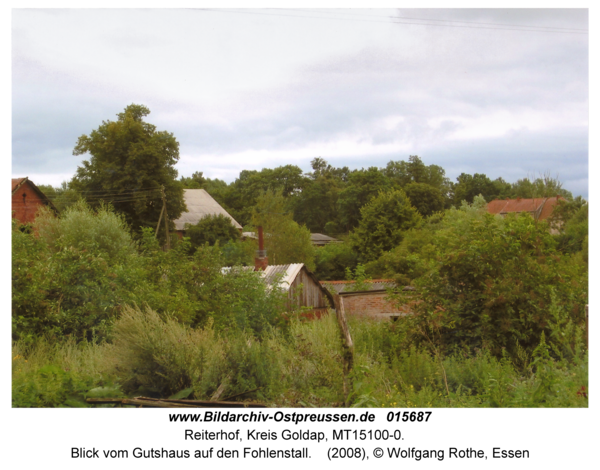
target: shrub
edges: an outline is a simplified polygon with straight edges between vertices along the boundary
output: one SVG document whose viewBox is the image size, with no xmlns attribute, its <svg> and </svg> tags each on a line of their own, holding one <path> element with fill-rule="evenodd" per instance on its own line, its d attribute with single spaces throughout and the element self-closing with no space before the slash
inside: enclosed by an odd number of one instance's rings
<svg viewBox="0 0 600 470">
<path fill-rule="evenodd" d="M 111 265 L 125 262 L 131 256 L 136 254 L 135 246 L 123 217 L 112 212 L 108 206 L 102 206 L 95 212 L 83 202 L 81 201 L 63 211 L 60 217 L 55 217 L 51 211 L 43 210 L 36 220 L 35 225 L 40 237 L 47 245 L 51 251 L 55 253 L 67 248 L 72 248 L 103 257 Z"/>
<path fill-rule="evenodd" d="M 211 246 L 218 244 L 223 245 L 228 242 L 238 240 L 240 236 L 238 229 L 233 226 L 230 218 L 222 214 L 210 215 L 201 219 L 196 225 L 186 224 L 186 236 L 190 238 L 192 248 L 196 248 L 207 243 Z"/>
<path fill-rule="evenodd" d="M 341 243 L 330 243 L 324 246 L 315 249 L 315 275 L 321 280 L 340 280 L 345 278 L 346 269 L 350 269 L 354 270 L 357 266 L 358 262 L 358 254 L 353 250 L 349 244 L 343 242 Z"/>
<path fill-rule="evenodd" d="M 550 331 L 550 317 L 548 312 L 553 302 L 574 325 L 580 325 L 584 321 L 583 308 L 587 301 L 587 277 L 577 267 L 563 263 L 555 248 L 555 242 L 544 223 L 537 223 L 529 215 L 509 216 L 504 219 L 466 208 L 462 211 L 449 211 L 445 218 L 447 226 L 435 233 L 435 244 L 439 252 L 436 258 L 437 269 L 415 280 L 419 299 L 414 308 L 417 314 L 407 320 L 415 340 L 440 348 L 466 346 L 472 350 L 476 348 L 487 348 L 497 357 L 501 357 L 504 350 L 513 358 L 521 347 L 530 352 L 539 344 L 542 333 Z"/>
</svg>

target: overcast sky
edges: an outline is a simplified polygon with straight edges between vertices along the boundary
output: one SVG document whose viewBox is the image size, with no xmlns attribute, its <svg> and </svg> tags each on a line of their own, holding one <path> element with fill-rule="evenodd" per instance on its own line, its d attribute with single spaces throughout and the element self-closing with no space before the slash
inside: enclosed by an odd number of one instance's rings
<svg viewBox="0 0 600 470">
<path fill-rule="evenodd" d="M 57 185 L 71 178 L 84 157 L 71 155 L 78 137 L 113 119 L 130 103 L 145 104 L 152 112 L 146 119 L 160 129 L 172 132 L 180 143 L 179 175 L 189 176 L 196 170 L 231 183 L 243 169 L 259 169 L 294 164 L 309 172 L 311 159 L 320 156 L 335 166 L 355 168 L 379 166 L 417 154 L 426 164 L 440 164 L 453 181 L 461 172 L 484 173 L 492 179 L 501 176 L 508 181 L 549 172 L 575 195 L 588 195 L 588 10 L 437 10 L 433 9 L 241 10 L 12 10 L 12 176 L 29 176 L 35 183 Z"/>
</svg>

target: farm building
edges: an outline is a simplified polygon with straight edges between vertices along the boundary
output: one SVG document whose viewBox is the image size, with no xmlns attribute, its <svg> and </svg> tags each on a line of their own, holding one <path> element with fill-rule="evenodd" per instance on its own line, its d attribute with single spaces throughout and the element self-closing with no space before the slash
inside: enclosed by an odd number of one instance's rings
<svg viewBox="0 0 600 470">
<path fill-rule="evenodd" d="M 369 280 L 366 287 L 359 291 L 355 290 L 356 281 L 321 281 L 321 283 L 327 290 L 337 293 L 340 297 L 340 301 L 343 305 L 346 315 L 368 317 L 374 319 L 396 319 L 401 316 L 411 313 L 410 305 L 396 306 L 387 299 L 388 289 L 397 287 L 393 280 Z M 410 287 L 406 287 L 402 290 L 414 290 Z"/>
<path fill-rule="evenodd" d="M 564 198 L 559 196 L 551 197 L 524 199 L 522 198 L 501 200 L 497 199 L 490 202 L 487 207 L 488 212 L 492 214 L 499 214 L 503 216 L 509 213 L 519 213 L 528 212 L 535 220 L 544 220 L 549 217 L 560 200 L 564 200 Z"/>
<path fill-rule="evenodd" d="M 242 227 L 215 199 L 211 197 L 209 193 L 203 189 L 184 189 L 184 199 L 187 209 L 178 219 L 174 220 L 175 229 L 181 239 L 185 233 L 185 228 L 187 224 L 196 225 L 202 218 L 213 215 L 223 215 L 229 218 L 233 226 L 237 228 L 241 233 Z"/>
<path fill-rule="evenodd" d="M 277 285 L 288 292 L 288 309 L 295 307 L 304 307 L 311 308 L 313 314 L 317 317 L 326 312 L 328 308 L 333 308 L 334 304 L 333 295 L 321 285 L 314 275 L 309 271 L 303 263 L 267 266 L 261 273 L 268 285 Z"/>
<path fill-rule="evenodd" d="M 58 212 L 56 208 L 50 200 L 28 177 L 12 179 L 12 211 L 13 217 L 23 224 L 31 223 L 34 221 L 36 214 L 40 207 L 47 206 L 51 208 L 54 212 Z"/>
</svg>

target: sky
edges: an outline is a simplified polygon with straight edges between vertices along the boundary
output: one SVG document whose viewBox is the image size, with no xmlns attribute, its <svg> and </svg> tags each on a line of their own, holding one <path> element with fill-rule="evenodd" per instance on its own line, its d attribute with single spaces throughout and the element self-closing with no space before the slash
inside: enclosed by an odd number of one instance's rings
<svg viewBox="0 0 600 470">
<path fill-rule="evenodd" d="M 57 185 L 70 179 L 86 156 L 71 155 L 78 137 L 94 130 L 104 121 L 113 120 L 129 103 L 145 104 L 152 112 L 145 120 L 174 135 L 180 144 L 179 176 L 188 176 L 199 170 L 207 177 L 233 182 L 241 171 L 293 164 L 309 172 L 311 160 L 319 156 L 334 166 L 356 168 L 383 167 L 391 160 L 405 160 L 417 154 L 425 164 L 441 165 L 453 182 L 460 173 L 483 173 L 493 179 L 501 177 L 510 182 L 549 173 L 576 196 L 588 197 L 588 11 L 584 9 L 245 9 L 158 9 L 13 9 L 12 14 L 12 177 L 28 176 L 34 183 Z"/>
</svg>

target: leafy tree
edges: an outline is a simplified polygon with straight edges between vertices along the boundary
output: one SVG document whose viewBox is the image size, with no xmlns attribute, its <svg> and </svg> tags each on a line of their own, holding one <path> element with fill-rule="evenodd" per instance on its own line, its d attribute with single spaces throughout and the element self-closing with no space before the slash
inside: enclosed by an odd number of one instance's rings
<svg viewBox="0 0 600 470">
<path fill-rule="evenodd" d="M 550 197 L 561 196 L 569 200 L 573 199 L 572 193 L 562 188 L 562 183 L 556 178 L 551 177 L 548 172 L 535 179 L 528 177 L 519 180 L 512 185 L 510 194 L 512 198 L 527 198 Z"/>
<path fill-rule="evenodd" d="M 360 210 L 361 218 L 359 225 L 350 235 L 350 244 L 361 256 L 363 261 L 371 261 L 377 259 L 383 252 L 391 249 L 399 244 L 402 240 L 406 231 L 418 225 L 421 221 L 421 217 L 418 212 L 411 204 L 404 191 L 400 190 L 382 192 Z"/>
<path fill-rule="evenodd" d="M 426 217 L 431 215 L 444 209 L 444 197 L 439 189 L 426 183 L 418 183 L 409 183 L 403 188 L 411 203 L 418 211 L 421 215 Z"/>
<path fill-rule="evenodd" d="M 210 215 L 203 218 L 195 225 L 187 224 L 185 228 L 187 237 L 189 237 L 193 249 L 208 243 L 211 247 L 217 243 L 222 246 L 229 241 L 234 241 L 240 238 L 240 234 L 237 228 L 233 226 L 230 219 L 222 214 Z"/>
<path fill-rule="evenodd" d="M 465 173 L 461 173 L 457 179 L 457 184 L 454 185 L 454 203 L 457 207 L 461 205 L 462 201 L 466 201 L 468 203 L 472 203 L 477 195 L 482 195 L 488 203 L 489 202 L 498 197 L 502 189 L 501 181 L 494 182 L 484 174 L 475 173 L 473 176 Z"/>
<path fill-rule="evenodd" d="M 304 263 L 309 270 L 313 271 L 315 267 L 314 260 L 314 251 L 311 241 L 310 232 L 305 226 L 301 226 L 294 221 L 290 212 L 286 208 L 286 201 L 281 191 L 275 192 L 269 189 L 258 197 L 257 204 L 253 209 L 252 222 L 255 227 L 262 226 L 265 237 L 265 246 L 270 265 L 296 263 Z"/>
<path fill-rule="evenodd" d="M 370 200 L 378 195 L 380 191 L 389 191 L 391 188 L 391 182 L 377 167 L 371 167 L 366 170 L 364 169 L 354 171 L 350 173 L 348 183 L 344 189 L 340 192 L 338 201 L 340 217 L 342 225 L 347 231 L 358 226 L 360 217 L 360 211 Z"/>
<path fill-rule="evenodd" d="M 245 240 L 227 241 L 222 247 L 223 262 L 225 266 L 254 266 L 255 253 L 258 247 L 256 240 L 250 239 Z"/>
<path fill-rule="evenodd" d="M 400 188 L 405 189 L 408 184 L 415 183 L 427 184 L 439 190 L 445 201 L 444 205 L 450 201 L 452 186 L 450 179 L 446 177 L 444 169 L 437 165 L 425 165 L 417 155 L 411 155 L 407 161 L 390 161 L 383 171 L 385 175 L 397 184 Z"/>
<path fill-rule="evenodd" d="M 297 222 L 306 225 L 313 233 L 324 233 L 333 234 L 337 233 L 339 224 L 338 215 L 338 201 L 341 183 L 336 179 L 329 176 L 321 176 L 310 181 L 296 199 L 294 206 L 294 217 Z M 329 222 L 329 230 L 324 229 Z"/>
<path fill-rule="evenodd" d="M 62 182 L 59 187 L 54 187 L 50 185 L 36 185 L 52 202 L 57 209 L 59 213 L 76 203 L 82 198 L 78 192 L 68 186 L 68 182 Z"/>
<path fill-rule="evenodd" d="M 579 196 L 571 201 L 564 199 L 559 201 L 552 214 L 549 221 L 551 226 L 554 230 L 558 231 L 557 238 L 560 250 L 566 253 L 575 253 L 580 251 L 584 251 L 583 256 L 587 262 L 588 228 L 588 203 L 580 196 Z"/>
<path fill-rule="evenodd" d="M 280 192 L 286 200 L 286 211 L 290 210 L 293 204 L 290 200 L 301 192 L 307 181 L 300 168 L 293 165 L 286 165 L 274 169 L 250 170 L 243 170 L 240 175 L 230 186 L 224 202 L 226 207 L 231 208 L 231 215 L 243 225 L 249 224 L 252 217 L 252 208 L 256 205 L 258 196 L 269 189 Z"/>
<path fill-rule="evenodd" d="M 358 255 L 347 242 L 341 242 L 339 243 L 330 243 L 322 247 L 315 248 L 315 274 L 319 280 L 341 280 L 345 278 L 346 269 L 356 269 L 358 262 Z"/>
<path fill-rule="evenodd" d="M 142 105 L 133 104 L 126 107 L 124 112 L 118 114 L 118 121 L 105 121 L 88 135 L 81 135 L 73 151 L 74 155 L 90 154 L 92 158 L 83 161 L 70 183 L 70 187 L 82 194 L 92 207 L 98 207 L 103 201 L 111 203 L 116 211 L 124 215 L 128 224 L 138 233 L 142 227 L 156 227 L 162 209 L 161 188 L 164 187 L 169 220 L 177 219 L 185 209 L 182 184 L 176 180 L 177 172 L 174 166 L 179 158 L 179 144 L 173 135 L 165 131 L 157 131 L 155 126 L 142 120 L 150 113 L 148 108 Z"/>
</svg>

